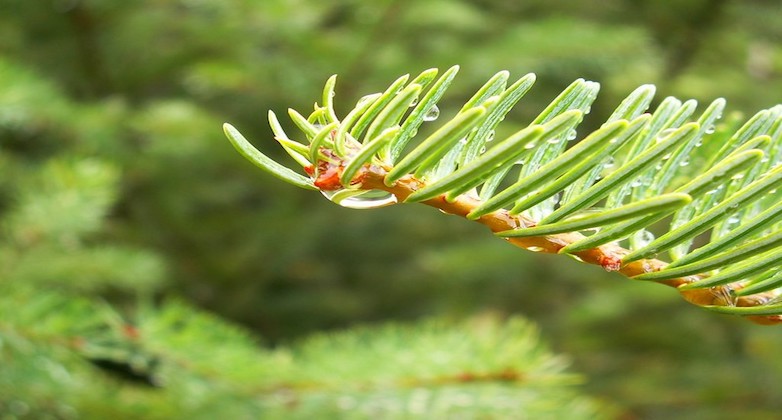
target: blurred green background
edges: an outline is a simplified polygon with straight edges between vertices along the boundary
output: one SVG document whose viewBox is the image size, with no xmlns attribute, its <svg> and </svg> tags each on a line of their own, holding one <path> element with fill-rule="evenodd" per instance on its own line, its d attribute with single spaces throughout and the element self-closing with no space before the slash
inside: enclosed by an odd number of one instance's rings
<svg viewBox="0 0 782 420">
<path fill-rule="evenodd" d="M 535 71 L 538 83 L 503 124 L 509 131 L 524 125 L 578 76 L 602 83 L 602 91 L 585 125 L 596 127 L 631 90 L 644 82 L 658 85 L 657 102 L 667 95 L 698 99 L 702 105 L 720 96 L 727 98 L 730 111 L 750 114 L 779 103 L 782 90 L 782 8 L 776 0 L 583 1 L 415 0 L 261 0 L 253 1 L 183 0 L 0 0 L 0 171 L 0 211 L 11 208 L 19 188 L 43 169 L 57 179 L 57 163 L 105 172 L 116 186 L 107 223 L 94 227 L 89 241 L 134 249 L 133 271 L 115 280 L 158 296 L 178 296 L 252 329 L 271 344 L 286 342 L 308 333 L 381 320 L 410 320 L 428 316 L 524 315 L 539 324 L 555 351 L 571 355 L 575 370 L 588 376 L 585 392 L 620 405 L 630 418 L 776 418 L 782 410 L 782 330 L 707 313 L 683 302 L 675 291 L 657 285 L 639 283 L 557 256 L 538 255 L 516 249 L 468 222 L 419 206 L 397 206 L 364 212 L 333 206 L 320 195 L 290 187 L 257 170 L 236 153 L 222 135 L 221 123 L 229 120 L 268 155 L 286 161 L 265 121 L 267 109 L 283 116 L 288 106 L 307 112 L 330 74 L 339 74 L 336 103 L 340 116 L 362 95 L 382 90 L 398 75 L 459 64 L 462 70 L 440 108 L 453 111 L 496 71 L 507 69 L 516 77 Z M 120 302 L 131 297 L 121 290 L 92 290 L 86 277 L 79 287 Z M 26 242 L 39 242 L 33 230 L 17 234 Z M 15 276 L 25 271 L 8 265 L 2 275 Z"/>
</svg>

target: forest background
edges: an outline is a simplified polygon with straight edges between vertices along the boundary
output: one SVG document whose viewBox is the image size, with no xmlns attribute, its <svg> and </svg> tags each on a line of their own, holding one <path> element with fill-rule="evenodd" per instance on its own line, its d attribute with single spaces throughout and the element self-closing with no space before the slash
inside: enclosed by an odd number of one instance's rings
<svg viewBox="0 0 782 420">
<path fill-rule="evenodd" d="M 139 299 L 158 302 L 173 298 L 244 328 L 266 346 L 286 345 L 314 333 L 391 320 L 409 322 L 427 318 L 474 319 L 520 315 L 536 323 L 553 351 L 570 356 L 573 370 L 586 377 L 579 391 L 614 404 L 631 417 L 696 416 L 712 418 L 771 418 L 782 409 L 782 333 L 778 328 L 757 326 L 737 318 L 711 314 L 686 304 L 669 288 L 637 282 L 557 256 L 539 255 L 518 250 L 471 224 L 419 206 L 396 206 L 367 212 L 341 208 L 312 193 L 295 189 L 262 173 L 242 159 L 222 136 L 221 123 L 230 121 L 269 155 L 283 159 L 265 120 L 267 110 L 310 109 L 328 76 L 338 74 L 336 106 L 342 116 L 360 96 L 384 89 L 398 75 L 459 64 L 462 71 L 440 107 L 453 113 L 491 75 L 506 68 L 515 77 L 535 71 L 538 83 L 504 123 L 508 130 L 521 127 L 577 77 L 598 81 L 603 86 L 586 124 L 596 128 L 630 90 L 646 82 L 658 85 L 657 103 L 667 95 L 707 102 L 725 96 L 731 115 L 751 115 L 782 100 L 782 7 L 774 0 L 586 1 L 414 0 L 265 0 L 261 1 L 157 0 L 122 2 L 107 0 L 0 0 L 0 267 L 0 291 L 11 297 L 12 284 L 25 283 L 31 297 L 53 288 L 132 312 Z M 32 306 L 17 296 L 1 305 L 0 319 Z M 0 398 L 7 402 L 16 388 L 8 380 Z"/>
</svg>

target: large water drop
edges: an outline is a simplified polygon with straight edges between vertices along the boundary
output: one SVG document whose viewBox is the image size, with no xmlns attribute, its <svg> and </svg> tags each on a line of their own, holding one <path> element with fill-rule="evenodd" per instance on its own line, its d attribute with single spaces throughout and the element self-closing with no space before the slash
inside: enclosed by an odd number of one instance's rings
<svg viewBox="0 0 782 420">
<path fill-rule="evenodd" d="M 339 190 L 335 191 L 320 191 L 324 196 L 331 201 L 343 207 L 355 209 L 369 209 L 387 206 L 398 203 L 397 197 L 392 194 L 381 190 Z"/>
<path fill-rule="evenodd" d="M 635 247 L 638 249 L 642 248 L 646 246 L 654 240 L 655 238 L 654 234 L 649 231 L 644 229 L 638 231 L 633 234 L 633 238 L 635 242 Z"/>
<path fill-rule="evenodd" d="M 423 117 L 424 122 L 425 121 L 433 121 L 437 119 L 439 117 L 440 111 L 437 105 L 432 105 L 426 112 Z"/>
</svg>

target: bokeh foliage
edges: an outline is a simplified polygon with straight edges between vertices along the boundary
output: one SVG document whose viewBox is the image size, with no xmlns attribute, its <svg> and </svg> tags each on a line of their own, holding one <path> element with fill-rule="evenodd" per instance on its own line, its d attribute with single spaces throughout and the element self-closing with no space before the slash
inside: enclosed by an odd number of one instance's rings
<svg viewBox="0 0 782 420">
<path fill-rule="evenodd" d="M 129 307 L 137 299 L 177 296 L 241 324 L 274 343 L 290 341 L 307 333 L 369 321 L 417 319 L 429 315 L 521 314 L 535 320 L 555 349 L 573 355 L 577 371 L 587 374 L 586 392 L 619 404 L 631 416 L 773 417 L 782 407 L 778 353 L 782 340 L 779 331 L 692 310 L 670 290 L 646 286 L 556 258 L 521 252 L 466 223 L 402 206 L 365 213 L 341 208 L 263 175 L 241 159 L 221 136 L 220 123 L 229 119 L 250 138 L 272 140 L 264 120 L 267 110 L 307 109 L 329 75 L 340 73 L 338 93 L 348 104 L 359 95 L 381 89 L 399 74 L 460 63 L 462 71 L 442 103 L 443 112 L 454 112 L 488 76 L 500 69 L 539 75 L 535 88 L 501 126 L 511 131 L 538 113 L 559 92 L 578 76 L 601 82 L 602 90 L 585 124 L 598 124 L 630 90 L 643 83 L 658 84 L 658 98 L 670 95 L 707 102 L 724 95 L 731 111 L 750 114 L 779 102 L 782 85 L 782 11 L 774 1 L 692 0 L 674 2 L 596 1 L 360 1 L 268 0 L 262 1 L 154 0 L 119 2 L 104 0 L 0 0 L 0 207 L 3 223 L 0 284 L 24 276 L 31 288 L 52 288 Z M 266 153 L 280 153 L 277 148 L 258 144 Z"/>
</svg>

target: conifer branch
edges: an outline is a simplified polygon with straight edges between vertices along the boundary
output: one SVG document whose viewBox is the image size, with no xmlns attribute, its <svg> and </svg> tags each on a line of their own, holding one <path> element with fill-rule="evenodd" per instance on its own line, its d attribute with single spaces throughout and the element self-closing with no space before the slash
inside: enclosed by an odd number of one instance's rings
<svg viewBox="0 0 782 420">
<path fill-rule="evenodd" d="M 492 141 L 501 120 L 534 84 L 534 75 L 526 75 L 508 87 L 509 72 L 499 72 L 471 97 L 457 114 L 417 143 L 410 144 L 423 124 L 439 117 L 437 104 L 459 69 L 453 66 L 435 81 L 437 70 L 429 69 L 408 83 L 409 75 L 401 77 L 382 93 L 363 97 L 341 122 L 333 109 L 335 77 L 328 79 L 322 102 L 309 117 L 289 112 L 306 141 L 290 140 L 272 112 L 269 120 L 277 140 L 310 177 L 302 176 L 263 155 L 227 123 L 225 133 L 240 153 L 275 176 L 300 187 L 320 190 L 328 199 L 346 207 L 369 208 L 401 202 L 419 202 L 480 223 L 515 245 L 535 252 L 562 253 L 638 280 L 653 281 L 675 287 L 687 301 L 715 312 L 738 314 L 763 324 L 782 323 L 782 282 L 778 273 L 782 260 L 778 255 L 782 216 L 777 187 L 782 177 L 782 105 L 760 112 L 734 131 L 717 126 L 726 102 L 718 98 L 695 118 L 696 102 L 665 98 L 654 112 L 646 112 L 654 96 L 654 87 L 646 84 L 630 94 L 601 127 L 569 147 L 598 93 L 599 84 L 579 79 L 569 86 L 525 128 L 499 141 Z M 710 233 L 710 243 L 695 249 L 692 244 L 697 236 Z M 695 170 L 689 170 L 696 161 L 705 162 Z"/>
</svg>

